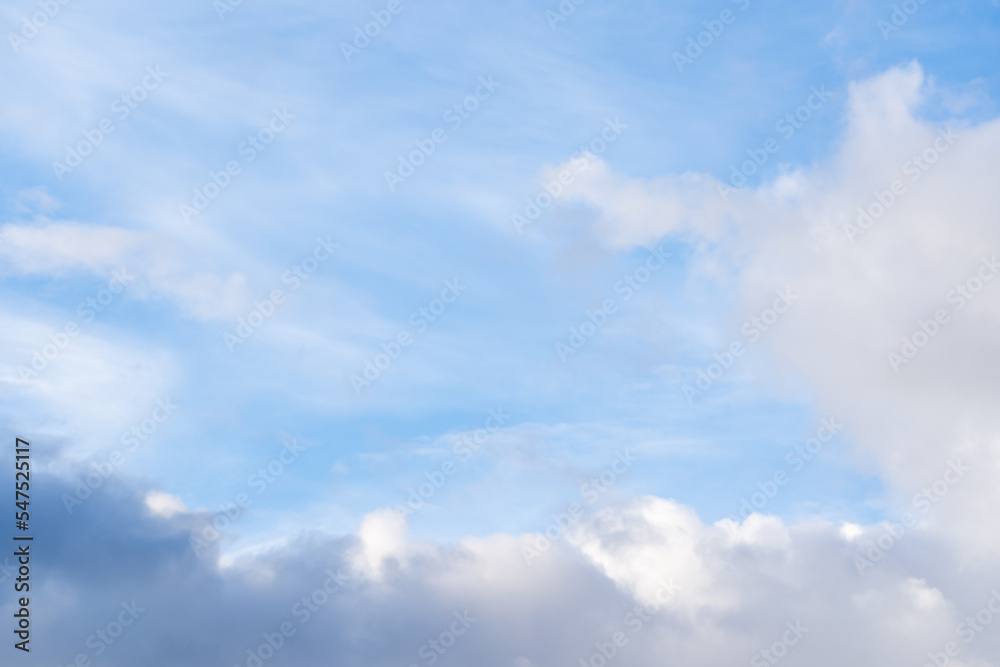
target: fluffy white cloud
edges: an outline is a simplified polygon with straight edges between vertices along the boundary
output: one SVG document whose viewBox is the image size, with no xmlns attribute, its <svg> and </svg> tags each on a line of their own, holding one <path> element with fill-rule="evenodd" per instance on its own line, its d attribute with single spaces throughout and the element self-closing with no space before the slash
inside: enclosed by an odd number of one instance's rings
<svg viewBox="0 0 1000 667">
<path fill-rule="evenodd" d="M 217 553 L 199 559 L 188 540 L 206 516 L 186 510 L 182 500 L 119 474 L 69 517 L 57 499 L 72 486 L 50 475 L 41 475 L 44 544 L 77 557 L 46 562 L 38 572 L 38 596 L 39 659 L 62 665 L 90 650 L 84 638 L 115 619 L 122 603 L 142 607 L 140 621 L 102 657 L 105 665 L 254 664 L 254 654 L 286 620 L 295 628 L 270 664 L 424 665 L 431 659 L 480 665 L 722 665 L 805 664 L 816 667 L 850 664 L 921 665 L 954 640 L 962 650 L 954 665 L 993 666 L 1000 651 L 994 611 L 971 640 L 959 637 L 1000 584 L 991 516 L 1000 506 L 1000 428 L 996 416 L 1000 281 L 988 283 L 959 309 L 946 295 L 960 281 L 971 281 L 1000 243 L 995 186 L 1000 123 L 958 128 L 958 139 L 915 179 L 905 162 L 934 146 L 940 128 L 916 118 L 924 75 L 915 64 L 852 86 L 844 141 L 834 158 L 750 190 L 720 196 L 716 180 L 696 174 L 642 181 L 618 175 L 597 163 L 569 195 L 600 209 L 594 234 L 615 248 L 648 243 L 679 234 L 699 247 L 695 272 L 735 280 L 744 300 L 734 322 L 756 313 L 775 287 L 789 285 L 802 300 L 764 339 L 782 372 L 773 389 L 782 392 L 787 377 L 814 388 L 824 411 L 849 424 L 863 453 L 873 454 L 898 501 L 894 507 L 927 520 L 917 527 L 836 525 L 818 520 L 793 525 L 763 515 L 705 525 L 691 509 L 650 496 L 606 508 L 576 523 L 540 557 L 527 564 L 522 550 L 537 543 L 537 535 L 497 535 L 450 544 L 415 543 L 389 509 L 363 517 L 356 535 L 336 537 L 316 531 L 219 561 Z M 163 252 L 162 238 L 146 233 L 46 221 L 39 228 L 8 227 L 0 250 L 14 270 L 28 274 L 85 271 L 104 276 L 122 263 L 142 275 L 143 289 L 175 298 L 195 317 L 220 317 L 239 290 L 238 279 L 184 279 L 182 252 Z M 123 421 L 109 395 L 123 396 L 139 385 L 133 351 L 81 337 L 76 372 L 36 384 L 67 406 Z M 915 357 L 894 370 L 886 357 L 942 307 L 949 318 Z M 905 187 L 863 235 L 844 232 L 899 179 Z M 21 322 L 15 342 L 25 351 L 48 332 L 32 322 Z M 672 581 L 679 591 L 660 606 L 662 586 Z M 1 613 L 11 614 L 12 593 L 3 587 Z M 618 631 L 628 641 L 609 649 Z"/>
<path fill-rule="evenodd" d="M 144 501 L 146 506 L 152 514 L 166 518 L 169 518 L 187 510 L 182 500 L 176 496 L 159 491 L 150 491 L 146 496 Z"/>
<path fill-rule="evenodd" d="M 898 543 L 890 558 L 860 577 L 852 559 L 871 532 L 847 540 L 836 526 L 821 521 L 787 527 L 778 519 L 755 515 L 739 526 L 728 520 L 705 526 L 690 510 L 658 497 L 643 497 L 578 521 L 569 535 L 528 565 L 521 550 L 538 536 L 493 535 L 449 545 L 408 540 L 392 512 L 380 511 L 363 518 L 357 534 L 338 538 L 315 532 L 220 563 L 215 553 L 196 558 L 188 540 L 207 516 L 187 512 L 178 499 L 158 491 L 130 491 L 125 480 L 113 478 L 69 518 L 60 506 L 51 507 L 44 537 L 53 548 L 75 546 L 84 556 L 39 570 L 37 609 L 53 610 L 38 618 L 39 633 L 62 627 L 38 650 L 55 662 L 91 652 L 81 639 L 115 618 L 123 600 L 141 607 L 142 618 L 102 658 L 106 665 L 173 664 L 183 652 L 188 665 L 244 664 L 285 621 L 295 630 L 274 654 L 275 664 L 326 665 L 331 655 L 364 665 L 423 664 L 434 661 L 504 666 L 575 664 L 684 665 L 774 664 L 770 657 L 820 667 L 848 664 L 920 665 L 954 640 L 961 649 L 956 665 L 996 666 L 998 613 L 976 633 L 965 617 L 988 607 L 1000 574 L 994 563 L 971 566 L 961 579 L 939 575 L 955 553 L 937 550 L 922 536 Z M 72 487 L 57 478 L 42 476 L 56 496 Z M 0 601 L 5 613 L 13 602 L 6 591 Z M 183 645 L 167 639 L 184 635 Z"/>
<path fill-rule="evenodd" d="M 916 113 L 929 100 L 922 68 L 915 62 L 850 86 L 844 135 L 836 153 L 827 160 L 751 188 L 724 192 L 712 176 L 691 174 L 648 180 L 629 179 L 598 164 L 565 196 L 598 209 L 593 234 L 613 247 L 655 243 L 666 235 L 690 240 L 698 250 L 692 274 L 734 282 L 742 298 L 733 323 L 759 313 L 775 288 L 789 286 L 800 300 L 762 339 L 776 364 L 759 381 L 778 393 L 804 384 L 818 395 L 821 410 L 845 421 L 859 444 L 858 464 L 871 454 L 894 495 L 896 512 L 919 509 L 914 495 L 928 488 L 934 505 L 926 518 L 972 552 L 995 553 L 1000 547 L 1000 534 L 980 529 L 984 518 L 1000 509 L 1000 420 L 994 407 L 1000 395 L 1000 361 L 995 342 L 1000 334 L 1000 228 L 996 218 L 1000 197 L 992 176 L 1000 167 L 1000 120 L 969 126 L 956 122 L 930 123 Z M 970 468 L 956 485 L 939 482 L 953 463 Z"/>
</svg>

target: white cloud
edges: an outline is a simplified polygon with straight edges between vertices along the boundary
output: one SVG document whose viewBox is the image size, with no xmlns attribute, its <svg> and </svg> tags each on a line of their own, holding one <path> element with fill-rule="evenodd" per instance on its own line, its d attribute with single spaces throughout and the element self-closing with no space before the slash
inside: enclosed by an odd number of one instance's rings
<svg viewBox="0 0 1000 667">
<path fill-rule="evenodd" d="M 159 491 L 149 491 L 145 498 L 145 504 L 149 511 L 155 515 L 165 518 L 169 518 L 177 514 L 188 511 L 182 500 L 177 496 Z"/>
<path fill-rule="evenodd" d="M 819 398 L 821 411 L 842 416 L 863 454 L 872 454 L 889 486 L 898 512 L 913 509 L 912 496 L 942 477 L 950 462 L 961 460 L 972 469 L 926 517 L 971 551 L 1000 549 L 1000 534 L 981 530 L 982 513 L 1000 510 L 1000 422 L 994 407 L 1000 395 L 1000 361 L 995 342 L 1000 336 L 1000 280 L 987 281 L 973 300 L 964 303 L 948 293 L 963 281 L 978 289 L 977 272 L 1000 254 L 1000 192 L 990 175 L 1000 170 L 1000 120 L 967 127 L 959 123 L 929 123 L 915 115 L 926 94 L 922 68 L 914 63 L 850 85 L 845 130 L 838 151 L 829 160 L 729 195 L 724 202 L 712 177 L 692 174 L 648 180 L 630 179 L 599 165 L 567 196 L 599 210 L 593 233 L 610 246 L 647 245 L 669 235 L 690 239 L 697 249 L 692 276 L 712 276 L 735 285 L 742 299 L 731 321 L 740 322 L 759 309 L 761 299 L 780 286 L 790 286 L 801 298 L 793 312 L 762 339 L 775 363 L 758 381 L 777 394 L 805 383 Z M 941 308 L 949 318 L 913 359 L 893 370 L 887 353 L 901 354 L 903 336 L 910 337 Z M 859 207 L 877 217 L 866 231 L 858 227 Z M 948 125 L 957 137 L 946 140 Z M 879 204 L 888 210 L 878 218 Z"/>
<path fill-rule="evenodd" d="M 247 301 L 244 276 L 238 272 L 222 277 L 198 268 L 190 258 L 192 253 L 176 242 L 159 234 L 106 226 L 88 225 L 75 222 L 55 222 L 42 218 L 32 225 L 5 225 L 0 228 L 0 256 L 11 269 L 22 274 L 60 276 L 82 271 L 111 279 L 113 272 L 124 269 L 139 279 L 126 290 L 129 296 L 143 298 L 164 296 L 176 302 L 187 315 L 203 320 L 235 317 Z"/>
<path fill-rule="evenodd" d="M 405 540 L 405 523 L 396 512 L 390 509 L 384 509 L 372 513 L 364 517 L 358 532 L 359 543 L 353 562 L 355 570 L 375 580 L 382 578 L 384 561 L 388 558 L 401 556 Z"/>
<path fill-rule="evenodd" d="M 121 433 L 146 418 L 158 398 L 167 397 L 178 376 L 173 357 L 164 351 L 140 342 L 116 335 L 98 321 L 85 325 L 77 319 L 78 333 L 72 337 L 65 333 L 63 322 L 47 323 L 0 311 L 5 326 L 0 331 L 0 344 L 6 352 L 5 361 L 0 367 L 0 390 L 11 407 L 9 418 L 16 422 L 30 421 L 32 430 L 46 433 L 47 438 L 66 438 L 68 451 L 75 456 L 84 456 L 118 447 Z"/>
<path fill-rule="evenodd" d="M 689 509 L 661 498 L 645 497 L 582 520 L 570 536 L 528 566 L 520 551 L 534 536 L 495 535 L 454 544 L 419 543 L 406 539 L 393 513 L 387 509 L 367 516 L 357 534 L 335 538 L 312 530 L 284 544 L 223 559 L 217 564 L 191 557 L 188 535 L 201 523 L 166 493 L 143 491 L 144 505 L 164 508 L 157 514 L 138 512 L 121 498 L 129 496 L 115 480 L 87 503 L 90 509 L 56 532 L 53 547 L 70 540 L 89 550 L 113 537 L 122 546 L 103 560 L 79 564 L 60 562 L 39 576 L 60 578 L 62 587 L 39 595 L 40 605 L 51 595 L 76 602 L 60 607 L 58 622 L 73 628 L 94 622 L 79 610 L 135 597 L 155 620 L 136 629 L 137 638 L 117 659 L 164 664 L 151 654 L 165 637 L 177 636 L 212 649 L 191 657 L 188 665 L 212 664 L 245 656 L 248 644 L 289 618 L 298 631 L 279 655 L 291 664 L 318 664 L 333 652 L 357 657 L 359 664 L 408 664 L 417 660 L 418 647 L 437 637 L 463 612 L 476 620 L 469 632 L 455 641 L 448 660 L 493 666 L 566 664 L 586 660 L 619 630 L 629 639 L 616 659 L 622 664 L 650 667 L 668 662 L 703 667 L 744 664 L 784 639 L 790 663 L 827 667 L 845 664 L 916 664 L 954 639 L 965 617 L 986 605 L 1000 573 L 993 561 L 971 565 L 959 579 L 946 570 L 955 552 L 929 550 L 925 538 L 899 542 L 888 559 L 862 577 L 851 562 L 858 546 L 845 542 L 835 524 L 812 522 L 788 526 L 775 518 L 755 515 L 739 526 L 727 520 L 706 526 Z M 995 665 L 998 637 L 988 631 L 971 644 L 962 643 L 958 664 Z M 312 595 L 332 575 L 341 582 L 336 590 L 318 598 L 323 606 L 303 625 L 292 615 L 293 603 Z M 77 633 L 68 631 L 44 646 L 46 651 L 72 651 Z M 115 568 L 114 579 L 94 582 L 89 569 Z M 147 576 L 148 568 L 169 569 L 169 579 Z M 663 584 L 673 585 L 673 593 L 654 600 Z M 62 482 L 45 480 L 58 494 Z M 181 605 L 186 614 L 170 613 Z"/>
</svg>

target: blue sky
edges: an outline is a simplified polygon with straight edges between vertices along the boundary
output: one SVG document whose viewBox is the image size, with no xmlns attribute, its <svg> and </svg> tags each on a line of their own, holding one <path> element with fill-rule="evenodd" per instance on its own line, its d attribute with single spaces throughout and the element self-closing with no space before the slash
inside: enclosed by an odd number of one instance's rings
<svg viewBox="0 0 1000 667">
<path fill-rule="evenodd" d="M 615 352 L 593 344 L 565 369 L 552 363 L 552 340 L 591 303 L 602 298 L 630 258 L 587 248 L 564 223 L 566 238 L 525 240 L 506 233 L 505 215 L 532 186 L 541 167 L 562 161 L 597 134 L 604 117 L 621 117 L 629 129 L 602 157 L 614 168 L 633 176 L 702 170 L 725 180 L 729 168 L 775 132 L 772 122 L 805 101 L 811 86 L 828 86 L 834 96 L 762 169 L 764 179 L 788 165 L 806 164 L 832 152 L 842 120 L 845 77 L 867 74 L 919 54 L 939 85 L 988 97 L 996 77 L 972 65 L 988 61 L 997 44 L 984 25 L 958 58 L 947 56 L 938 19 L 959 27 L 990 8 L 927 7 L 887 42 L 872 23 L 881 8 L 860 6 L 808 9 L 812 16 L 777 22 L 765 7 L 732 5 L 738 19 L 681 75 L 668 58 L 718 8 L 635 6 L 625 13 L 596 4 L 582 7 L 553 31 L 532 7 L 479 8 L 408 6 L 392 27 L 348 64 L 330 47 L 338 28 L 366 18 L 366 7 L 318 20 L 313 7 L 294 8 L 271 28 L 252 5 L 242 6 L 218 24 L 199 24 L 190 7 L 190 49 L 213 59 L 211 73 L 259 104 L 244 104 L 244 119 L 213 113 L 202 105 L 233 106 L 220 91 L 212 101 L 189 99 L 188 118 L 177 107 L 194 86 L 184 85 L 203 64 L 154 42 L 129 53 L 133 71 L 159 63 L 169 75 L 92 160 L 59 183 L 36 172 L 47 169 L 48 156 L 8 165 L 21 178 L 5 179 L 8 200 L 35 186 L 59 200 L 59 217 L 111 220 L 125 228 L 141 229 L 136 211 L 162 207 L 156 229 L 226 249 L 212 261 L 247 277 L 247 292 L 265 294 L 280 272 L 310 251 L 314 235 L 329 234 L 344 248 L 289 305 L 289 315 L 320 330 L 351 316 L 336 307 L 338 295 L 348 294 L 387 330 L 404 327 L 407 314 L 449 276 L 461 276 L 474 286 L 418 346 L 361 401 L 344 390 L 345 368 L 321 367 L 256 340 L 228 356 L 204 327 L 190 328 L 167 304 L 126 302 L 100 323 L 167 347 L 188 373 L 172 396 L 187 407 L 158 450 L 215 453 L 226 468 L 233 454 L 249 461 L 274 447 L 276 430 L 323 442 L 324 457 L 306 475 L 323 484 L 333 463 L 370 451 L 374 432 L 403 444 L 475 424 L 487 405 L 504 405 L 523 423 L 576 422 L 586 413 L 608 423 L 648 425 L 663 435 L 698 440 L 706 459 L 759 458 L 760 441 L 792 444 L 810 424 L 811 400 L 778 408 L 737 401 L 726 408 L 776 414 L 759 425 L 720 431 L 706 424 L 664 386 L 653 392 L 628 389 L 642 371 L 606 380 Z M 662 343 L 625 337 L 613 344 L 622 355 L 686 366 L 706 351 L 702 340 L 684 341 L 668 323 L 684 314 L 700 327 L 725 328 L 727 297 L 676 272 L 659 275 L 637 310 L 660 311 Z M 273 106 L 290 106 L 297 118 L 190 231 L 175 224 L 165 200 L 184 200 L 183 190 L 148 193 L 156 171 L 183 164 L 172 180 L 201 184 L 207 170 L 221 167 Z M 443 125 L 452 136 L 415 176 L 390 197 L 379 176 L 412 141 Z M 440 112 L 473 90 L 481 76 L 494 76 L 501 87 L 456 131 L 445 125 Z M 92 291 L 63 280 L 40 305 L 57 312 Z M 406 50 L 419 35 L 452 34 L 437 19 L 443 13 L 464 28 L 432 49 Z M 193 503 L 212 506 L 221 490 L 183 473 Z M 644 486 L 716 511 L 708 500 L 655 478 Z M 641 411 L 617 408 L 587 386 L 617 385 L 624 401 L 643 401 Z M 96 109 L 78 115 L 81 129 L 101 116 L 101 84 L 81 93 Z M 351 342 L 376 351 L 379 332 L 368 326 Z M 636 34 L 625 30 L 633 13 L 649 13 L 649 26 Z M 192 405 L 200 403 L 230 417 L 220 424 Z M 455 191 L 481 193 L 477 201 L 439 198 Z M 542 391 L 532 391 L 532 369 L 550 378 Z M 381 489 L 393 483 L 376 469 L 368 483 Z M 559 211 L 546 213 L 535 229 L 555 227 Z M 32 41 L 19 56 L 28 61 L 43 48 Z M 443 341 L 459 343 L 453 354 L 434 354 Z M 501 13 L 476 22 L 462 11 Z M 130 159 L 136 149 L 148 156 L 137 170 Z M 272 48 L 246 49 L 256 36 Z M 401 397 L 414 381 L 430 385 Z M 669 460 L 652 464 L 665 473 L 674 467 Z M 515 49 L 486 48 L 504 39 Z M 630 49 L 616 48 L 627 33 Z M 137 26 L 156 18 L 134 16 Z M 249 181 L 269 180 L 263 191 Z M 119 188 L 100 187 L 122 177 Z M 275 401 L 275 390 L 292 400 Z"/>
<path fill-rule="evenodd" d="M 69 2 L 32 37 L 0 52 L 5 98 L 0 104 L 0 287 L 5 321 L 2 406 L 7 430 L 42 442 L 39 468 L 70 487 L 123 447 L 122 433 L 156 423 L 148 437 L 78 511 L 92 518 L 115 493 L 190 531 L 248 492 L 254 503 L 216 547 L 225 567 L 293 544 L 315 530 L 332 540 L 365 534 L 366 520 L 402 503 L 449 460 L 456 471 L 406 523 L 411 539 L 440 544 L 540 533 L 627 449 L 637 460 L 589 510 L 630 507 L 644 497 L 677 504 L 708 526 L 739 513 L 742 502 L 781 472 L 790 479 L 757 510 L 786 525 L 825 525 L 850 537 L 897 516 L 921 481 L 996 427 L 979 401 L 993 392 L 988 330 L 996 323 L 995 295 L 977 301 L 978 314 L 917 360 L 908 380 L 878 365 L 886 350 L 991 249 L 989 177 L 1000 80 L 1000 7 L 994 2 L 924 2 L 891 33 L 893 3 L 582 2 L 553 26 L 557 3 L 400 2 L 388 25 L 348 59 L 342 49 L 386 2 L 240 4 L 221 14 L 205 0 L 170 5 Z M 839 230 L 941 128 L 951 125 L 966 136 L 894 210 L 910 234 L 895 244 L 881 226 L 850 247 Z M 692 403 L 683 392 L 736 340 L 747 352 Z M 831 417 L 845 426 L 799 471 L 785 458 Z M 81 332 L 27 383 L 20 371 L 71 320 Z M 562 170 L 572 182 L 523 230 L 511 222 Z M 564 362 L 556 348 L 610 299 L 615 312 Z M 413 341 L 360 393 L 351 383 L 401 332 Z M 754 341 L 744 327 L 774 304 L 777 289 L 802 298 Z M 278 457 L 290 440 L 305 447 L 258 496 L 249 477 Z M 484 426 L 493 409 L 510 416 L 466 462 L 453 445 Z M 79 305 L 99 296 L 122 266 L 135 277 L 86 323 Z M 281 301 L 244 342 L 225 342 L 276 289 Z M 0 21 L 12 35 L 37 5 L 22 1 L 0 4 Z M 675 55 L 714 24 L 722 31 L 680 72 Z M 385 176 L 422 145 L 435 149 L 392 190 Z M 755 153 L 767 158 L 729 199 L 717 193 Z M 101 142 L 68 174 L 53 168 L 89 134 Z M 224 187 L 196 214 L 189 213 L 214 176 Z M 179 406 L 163 423 L 149 421 L 160 399 Z M 790 135 L 778 122 L 813 103 Z M 462 291 L 451 303 L 435 302 L 450 281 Z M 666 259 L 645 273 L 653 248 Z M 611 124 L 614 141 L 593 143 Z M 468 118 L 448 111 L 465 102 Z"/>
<path fill-rule="evenodd" d="M 599 134 L 606 118 L 619 118 L 628 128 L 600 157 L 614 170 L 639 178 L 665 173 L 705 172 L 728 182 L 732 168 L 770 137 L 779 138 L 780 149 L 748 184 L 827 157 L 841 141 L 847 81 L 919 57 L 941 96 L 974 96 L 966 117 L 989 114 L 996 75 L 985 66 L 997 50 L 993 7 L 929 5 L 885 41 L 876 24 L 887 8 L 860 3 L 797 9 L 795 18 L 754 3 L 614 6 L 588 2 L 552 30 L 540 7 L 405 4 L 393 22 L 348 64 L 335 47 L 378 8 L 343 6 L 332 16 L 307 4 L 289 8 L 278 18 L 249 3 L 214 21 L 204 6 L 179 6 L 171 22 L 186 26 L 184 50 L 164 39 L 170 23 L 145 10 L 128 17 L 130 32 L 87 54 L 95 69 L 72 89 L 48 89 L 54 103 L 81 100 L 77 109 L 58 110 L 63 125 L 37 154 L 18 136 L 9 136 L 5 197 L 13 204 L 26 189 L 39 188 L 58 202 L 56 211 L 10 211 L 11 220 L 29 221 L 40 215 L 163 234 L 191 247 L 201 266 L 240 276 L 250 300 L 286 285 L 279 276 L 311 252 L 316 236 L 331 237 L 340 247 L 257 337 L 230 354 L 219 342 L 223 332 L 235 329 L 232 316 L 194 323 L 163 299 L 125 297 L 95 324 L 166 354 L 176 380 L 163 390 L 184 408 L 130 467 L 196 507 L 214 508 L 234 495 L 258 461 L 268 461 L 283 434 L 313 443 L 308 462 L 269 492 L 268 504 L 293 513 L 304 501 L 299 484 L 338 510 L 336 528 L 391 499 L 436 461 L 419 443 L 478 426 L 487 407 L 504 406 L 516 424 L 588 424 L 594 429 L 644 429 L 652 440 L 641 475 L 628 479 L 628 491 L 678 498 L 714 521 L 813 428 L 818 412 L 807 387 L 792 400 L 772 396 L 750 376 L 741 391 L 725 382 L 704 405 L 688 406 L 675 383 L 651 378 L 649 366 L 670 365 L 680 374 L 693 370 L 732 329 L 732 297 L 723 286 L 690 277 L 683 243 L 673 246 L 673 260 L 594 342 L 563 365 L 552 350 L 589 307 L 615 295 L 613 287 L 645 251 L 611 252 L 594 246 L 575 223 L 586 210 L 546 210 L 525 238 L 512 233 L 508 217 L 538 190 L 541 169 L 565 161 Z M 594 471 L 608 445 L 582 433 L 569 449 L 554 450 L 554 470 L 505 469 L 495 494 L 515 502 L 477 501 L 477 482 L 499 476 L 503 451 L 479 473 L 458 478 L 475 533 L 529 530 L 557 497 L 534 498 L 532 488 L 556 483 L 572 496 L 576 477 Z M 878 482 L 841 464 L 851 440 L 846 433 L 813 483 L 794 485 L 775 504 L 786 512 L 829 511 L 847 519 L 870 519 Z M 355 396 L 346 380 L 438 292 L 442 281 L 456 276 L 469 283 L 469 289 L 363 397 Z M 48 165 L 64 145 L 110 114 L 110 101 L 142 79 L 146 65 L 160 66 L 167 76 L 82 167 L 57 181 Z M 230 159 L 245 162 L 236 147 L 265 124 L 276 106 L 296 116 L 189 228 L 171 212 Z M 42 284 L 11 275 L 9 289 L 53 320 L 96 289 L 102 279 L 68 272 Z M 439 126 L 449 137 L 395 193 L 387 193 L 383 173 Z M 45 31 L 16 54 L 21 72 L 87 44 L 81 33 L 63 37 Z M 737 19 L 679 74 L 671 56 L 727 7 Z M 833 95 L 790 139 L 775 129 L 775 122 L 804 103 L 816 85 Z M 481 76 L 500 84 L 456 129 L 442 113 L 475 91 Z M 62 17 L 74 27 L 104 23 L 100 5 L 84 13 L 69 6 Z M 101 450 L 105 433 L 77 434 Z M 971 38 L 946 39 L 970 24 L 978 27 Z M 352 348 L 331 359 L 330 341 Z M 448 532 L 444 516 L 425 529 Z M 159 36 L 133 43 L 143 30 Z"/>
</svg>

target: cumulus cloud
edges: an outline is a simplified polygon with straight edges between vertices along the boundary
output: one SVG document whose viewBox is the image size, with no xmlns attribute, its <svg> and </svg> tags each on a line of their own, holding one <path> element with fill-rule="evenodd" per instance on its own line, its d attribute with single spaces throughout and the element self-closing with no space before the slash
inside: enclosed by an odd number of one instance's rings
<svg viewBox="0 0 1000 667">
<path fill-rule="evenodd" d="M 166 518 L 169 518 L 187 510 L 182 500 L 176 496 L 160 491 L 150 491 L 146 496 L 144 500 L 146 506 L 152 514 Z"/>
<path fill-rule="evenodd" d="M 736 281 L 742 298 L 734 322 L 758 310 L 760 297 L 789 284 L 801 301 L 764 339 L 780 374 L 771 387 L 780 394 L 790 381 L 814 389 L 824 410 L 850 425 L 861 453 L 873 455 L 895 498 L 892 522 L 869 526 L 814 520 L 793 524 L 762 515 L 707 525 L 689 508 L 668 499 L 646 496 L 608 506 L 567 526 L 562 537 L 499 534 L 449 543 L 417 542 L 391 509 L 363 516 L 354 535 L 307 531 L 268 546 L 222 557 L 220 542 L 197 553 L 191 542 L 208 513 L 188 511 L 182 492 L 167 492 L 117 473 L 70 515 L 61 500 L 84 472 L 67 463 L 60 476 L 38 473 L 38 547 L 33 591 L 38 663 L 69 664 L 79 656 L 113 665 L 380 665 L 467 664 L 527 667 L 571 664 L 720 666 L 733 664 L 872 665 L 920 665 L 954 640 L 962 651 L 953 665 L 997 665 L 996 613 L 977 616 L 983 630 L 962 637 L 1000 582 L 995 556 L 1000 538 L 987 528 L 1000 502 L 1000 427 L 996 418 L 999 281 L 988 283 L 980 272 L 1000 244 L 995 186 L 1000 122 L 956 128 L 956 140 L 940 139 L 945 126 L 919 119 L 925 76 L 915 63 L 850 86 L 844 139 L 833 158 L 751 189 L 721 194 L 716 179 L 698 174 L 634 180 L 596 163 L 567 196 L 597 209 L 594 235 L 617 250 L 677 235 L 698 247 L 694 273 Z M 154 234 L 46 221 L 36 227 L 8 226 L 1 250 L 13 271 L 28 274 L 82 271 L 103 275 L 122 263 L 140 265 L 146 290 L 176 298 L 194 317 L 217 317 L 240 287 L 229 280 L 184 282 L 177 259 Z M 85 374 L 114 385 L 113 369 L 130 365 L 130 354 L 94 344 L 98 362 Z M 55 374 L 45 390 L 87 397 L 91 385 L 59 384 Z M 912 356 L 901 347 L 919 331 L 928 339 Z M 0 613 L 12 614 L 13 592 L 2 587 Z M 977 296 L 951 301 L 947 294 L 959 284 Z M 908 360 L 894 369 L 888 353 L 897 351 Z M 529 564 L 523 552 L 548 544 Z M 949 318 L 927 326 L 941 308 Z"/>
<path fill-rule="evenodd" d="M 742 298 L 731 322 L 740 322 L 759 312 L 763 300 L 776 288 L 789 286 L 799 298 L 794 309 L 762 339 L 775 363 L 760 382 L 776 393 L 807 385 L 818 396 L 821 410 L 844 419 L 858 441 L 858 465 L 873 454 L 878 473 L 889 483 L 896 512 L 914 509 L 915 495 L 931 488 L 955 461 L 971 469 L 944 499 L 935 496 L 928 520 L 972 552 L 993 553 L 1000 545 L 996 532 L 980 530 L 984 515 L 1000 509 L 1000 426 L 994 406 L 1000 393 L 1000 357 L 994 350 L 1000 327 L 1000 280 L 995 280 L 1000 254 L 1000 226 L 996 222 L 1000 194 L 988 175 L 997 172 L 1000 149 L 1000 120 L 971 125 L 955 120 L 932 123 L 919 117 L 929 90 L 921 66 L 912 63 L 849 85 L 845 129 L 837 151 L 828 160 L 784 174 L 756 187 L 728 191 L 711 176 L 690 174 L 645 180 L 615 174 L 603 163 L 566 196 L 595 208 L 594 235 L 613 248 L 652 244 L 665 237 L 690 240 L 697 250 L 691 275 L 735 282 Z"/>
<path fill-rule="evenodd" d="M 747 663 L 764 651 L 787 656 L 788 663 L 822 667 L 846 664 L 916 664 L 954 639 L 965 615 L 988 605 L 990 593 L 982 587 L 932 573 L 955 554 L 930 545 L 921 535 L 897 544 L 894 559 L 859 577 L 851 561 L 865 535 L 849 541 L 836 526 L 822 521 L 788 526 L 777 519 L 755 515 L 740 525 L 728 520 L 705 526 L 692 511 L 668 500 L 645 496 L 582 519 L 529 566 L 521 553 L 538 535 L 495 535 L 452 544 L 420 543 L 404 537 L 396 516 L 381 510 L 364 518 L 356 535 L 334 536 L 310 530 L 271 548 L 233 559 L 222 569 L 217 546 L 197 556 L 189 541 L 206 517 L 186 510 L 178 500 L 119 474 L 69 515 L 58 498 L 74 484 L 43 473 L 38 482 L 52 491 L 39 498 L 39 549 L 34 571 L 37 660 L 65 665 L 81 654 L 107 665 L 240 665 L 269 664 L 322 665 L 335 656 L 344 663 L 374 665 L 415 664 L 552 665 L 593 661 L 591 656 L 616 651 L 606 664 L 712 666 Z M 962 648 L 961 665 L 991 665 L 999 645 L 995 633 L 983 632 Z M 991 563 L 970 572 L 995 582 L 1000 571 Z M 15 600 L 6 585 L 0 598 L 2 613 L 10 613 Z M 124 609 L 135 612 L 133 624 L 115 627 Z M 73 550 L 76 559 L 55 558 L 62 550 Z"/>
</svg>

